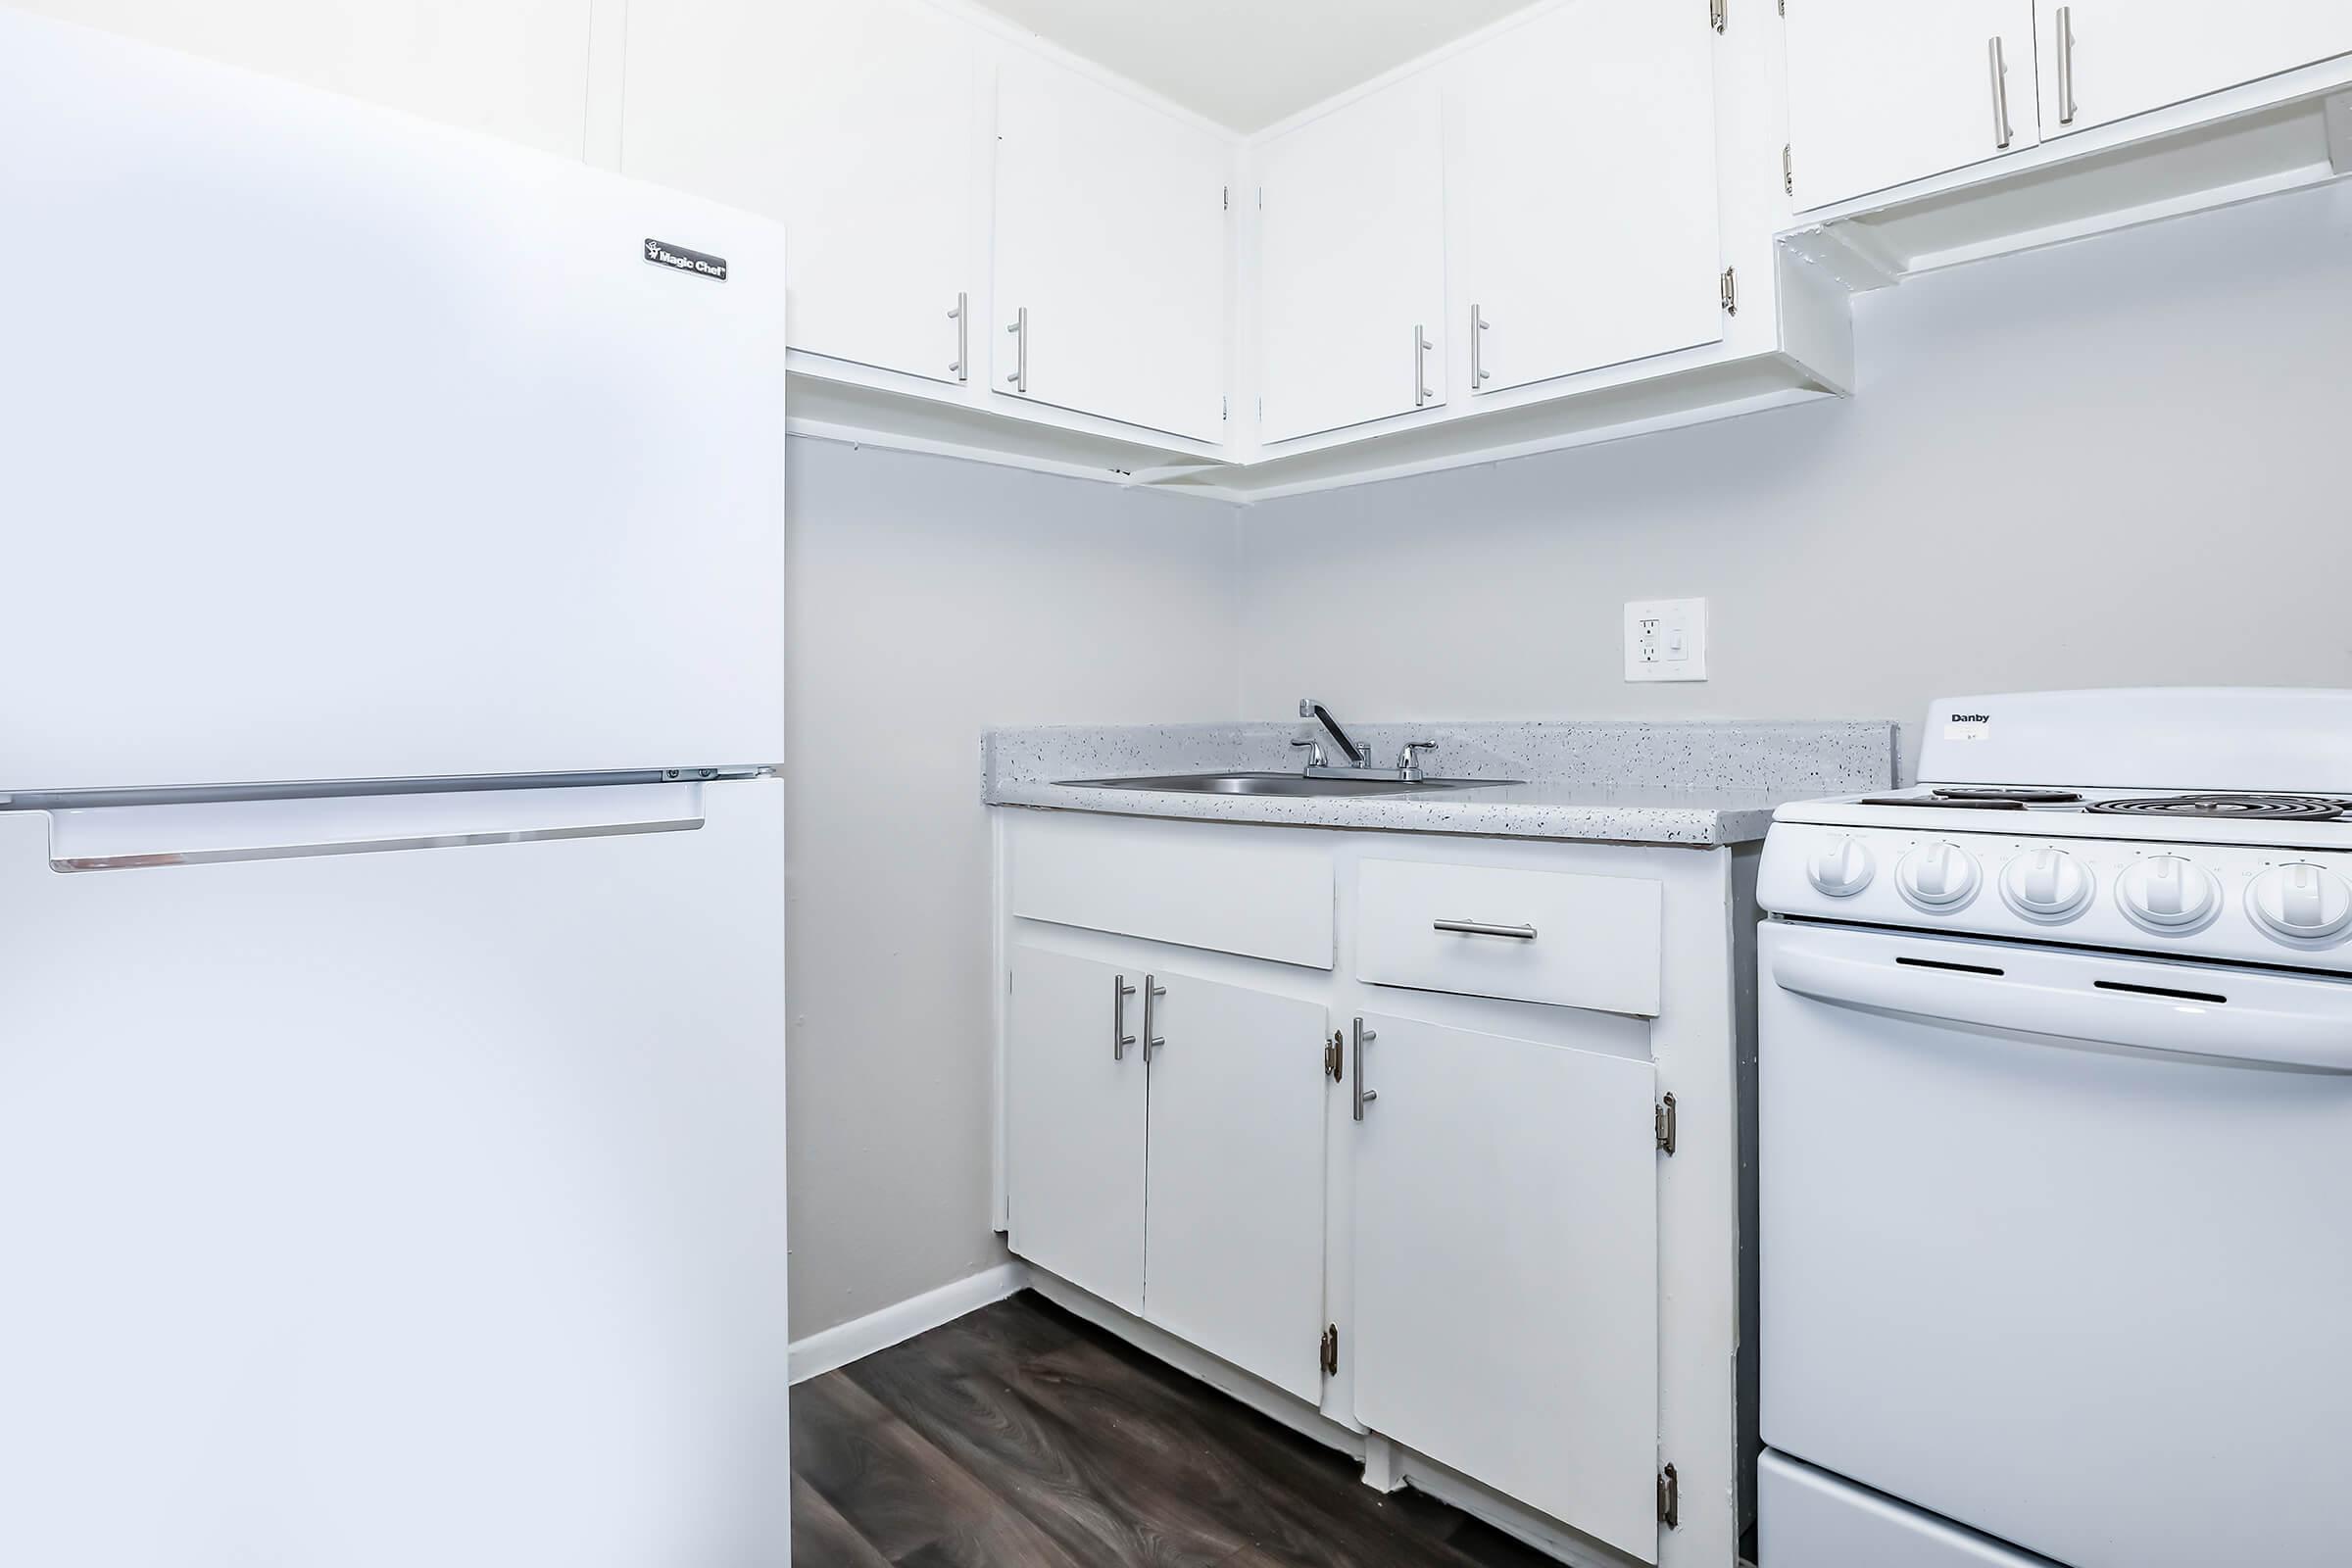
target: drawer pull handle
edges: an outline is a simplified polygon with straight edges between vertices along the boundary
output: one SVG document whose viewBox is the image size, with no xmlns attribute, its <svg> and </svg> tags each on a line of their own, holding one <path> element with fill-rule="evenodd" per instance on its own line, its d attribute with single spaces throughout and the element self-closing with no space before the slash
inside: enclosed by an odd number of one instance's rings
<svg viewBox="0 0 2352 1568">
<path fill-rule="evenodd" d="M 1495 937 L 1533 942 L 1539 934 L 1533 925 L 1505 925 L 1464 920 L 1438 919 L 1434 923 L 1434 929 L 1441 932 L 1468 935 Z"/>
</svg>

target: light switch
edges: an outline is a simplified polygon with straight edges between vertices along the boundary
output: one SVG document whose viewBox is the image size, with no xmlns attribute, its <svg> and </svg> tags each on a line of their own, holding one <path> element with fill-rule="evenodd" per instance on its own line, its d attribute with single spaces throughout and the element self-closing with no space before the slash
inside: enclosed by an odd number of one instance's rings
<svg viewBox="0 0 2352 1568">
<path fill-rule="evenodd" d="M 1702 681 L 1706 679 L 1706 599 L 1627 602 L 1624 626 L 1625 679 L 1629 681 Z"/>
</svg>

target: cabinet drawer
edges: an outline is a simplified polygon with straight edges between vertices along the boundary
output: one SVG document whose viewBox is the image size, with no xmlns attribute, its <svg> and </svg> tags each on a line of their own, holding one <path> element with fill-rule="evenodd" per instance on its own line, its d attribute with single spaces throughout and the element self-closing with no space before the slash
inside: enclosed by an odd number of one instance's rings
<svg viewBox="0 0 2352 1568">
<path fill-rule="evenodd" d="M 1365 982 L 1655 1016 L 1659 1008 L 1662 889 L 1656 882 L 1627 878 L 1371 859 L 1360 867 L 1357 976 Z"/>
<path fill-rule="evenodd" d="M 1008 838 L 1009 910 L 1014 916 L 1323 969 L 1334 967 L 1334 882 L 1331 857 L 1322 840 L 1261 829 L 1188 822 L 1021 813 Z"/>
</svg>

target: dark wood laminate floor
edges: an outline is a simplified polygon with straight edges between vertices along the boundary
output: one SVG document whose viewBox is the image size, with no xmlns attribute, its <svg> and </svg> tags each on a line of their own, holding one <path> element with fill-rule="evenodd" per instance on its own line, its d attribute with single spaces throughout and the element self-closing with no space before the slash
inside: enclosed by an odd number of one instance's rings
<svg viewBox="0 0 2352 1568">
<path fill-rule="evenodd" d="M 1359 1465 L 1287 1430 L 1027 1292 L 795 1389 L 793 1410 L 795 1568 L 1537 1568 L 1551 1561 L 1455 1510 L 1407 1491 L 1384 1497 L 1361 1484 Z"/>
</svg>

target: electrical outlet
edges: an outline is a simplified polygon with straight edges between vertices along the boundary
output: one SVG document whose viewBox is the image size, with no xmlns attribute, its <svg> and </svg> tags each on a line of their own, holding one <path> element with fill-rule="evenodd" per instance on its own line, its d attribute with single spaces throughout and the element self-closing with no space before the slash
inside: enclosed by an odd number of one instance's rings
<svg viewBox="0 0 2352 1568">
<path fill-rule="evenodd" d="M 1707 600 L 1701 599 L 1628 602 L 1625 607 L 1624 635 L 1625 678 L 1628 682 L 1705 681 Z"/>
</svg>

